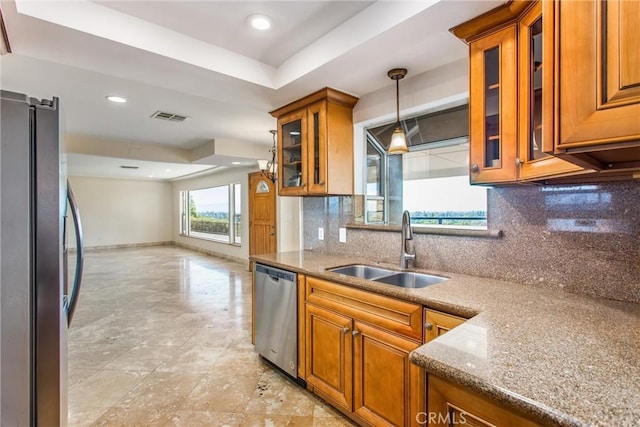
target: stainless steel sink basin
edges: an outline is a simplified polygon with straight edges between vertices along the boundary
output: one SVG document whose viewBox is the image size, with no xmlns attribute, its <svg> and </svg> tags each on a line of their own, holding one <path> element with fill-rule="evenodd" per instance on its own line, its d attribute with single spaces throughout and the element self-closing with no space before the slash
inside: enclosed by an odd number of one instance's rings
<svg viewBox="0 0 640 427">
<path fill-rule="evenodd" d="M 392 270 L 364 265 L 351 265 L 347 266 L 328 269 L 329 271 L 355 277 L 406 288 L 421 288 L 448 280 L 448 278 L 421 273 L 411 272 L 400 272 Z"/>
<path fill-rule="evenodd" d="M 405 288 L 421 288 L 440 283 L 447 280 L 447 278 L 420 273 L 408 272 L 402 272 L 374 279 L 376 282 L 389 284 Z"/>
<path fill-rule="evenodd" d="M 397 272 L 390 270 L 364 265 L 351 265 L 347 266 L 329 269 L 327 270 L 329 271 L 346 275 L 370 280 L 374 280 L 378 278 L 391 275 Z"/>
</svg>

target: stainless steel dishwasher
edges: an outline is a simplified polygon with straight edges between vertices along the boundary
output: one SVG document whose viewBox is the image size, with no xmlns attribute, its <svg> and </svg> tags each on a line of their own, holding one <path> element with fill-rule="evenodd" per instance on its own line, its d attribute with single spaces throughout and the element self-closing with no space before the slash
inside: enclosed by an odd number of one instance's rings
<svg viewBox="0 0 640 427">
<path fill-rule="evenodd" d="M 260 355 L 270 361 L 297 380 L 297 274 L 287 271 L 255 263 L 254 277 L 255 289 L 254 299 L 255 309 L 255 348 Z"/>
</svg>

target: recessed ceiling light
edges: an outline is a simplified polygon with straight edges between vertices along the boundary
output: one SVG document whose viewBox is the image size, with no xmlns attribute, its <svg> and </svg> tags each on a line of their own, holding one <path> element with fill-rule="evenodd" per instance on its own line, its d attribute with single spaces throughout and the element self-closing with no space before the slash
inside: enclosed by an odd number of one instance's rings
<svg viewBox="0 0 640 427">
<path fill-rule="evenodd" d="M 263 14 L 252 14 L 247 17 L 247 22 L 255 29 L 263 31 L 267 30 L 271 27 L 272 23 L 271 18 Z"/>
<path fill-rule="evenodd" d="M 150 178 L 153 178 L 153 175 L 149 175 L 146 177 Z"/>
<path fill-rule="evenodd" d="M 171 169 L 167 169 L 164 171 L 168 172 L 171 172 Z"/>
<path fill-rule="evenodd" d="M 234 161 L 231 163 L 234 165 L 240 165 L 241 163 L 242 162 Z"/>
<path fill-rule="evenodd" d="M 126 99 L 122 97 L 116 96 L 110 95 L 112 96 L 106 96 L 106 99 L 112 102 L 117 103 L 124 103 L 128 101 Z"/>
</svg>

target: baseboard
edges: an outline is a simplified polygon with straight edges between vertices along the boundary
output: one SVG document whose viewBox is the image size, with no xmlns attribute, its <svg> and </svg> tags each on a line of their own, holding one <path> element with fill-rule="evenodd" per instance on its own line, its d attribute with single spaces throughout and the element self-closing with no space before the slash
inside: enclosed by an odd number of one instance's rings
<svg viewBox="0 0 640 427">
<path fill-rule="evenodd" d="M 141 243 L 123 244 L 109 245 L 93 246 L 89 246 L 84 248 L 85 252 L 106 250 L 113 249 L 134 248 L 138 248 L 158 246 L 173 246 L 175 243 L 172 241 L 163 241 L 161 242 L 149 242 Z M 71 253 L 75 253 L 77 248 L 70 248 L 67 250 Z"/>
<path fill-rule="evenodd" d="M 155 242 L 141 243 L 127 244 L 109 245 L 85 247 L 85 252 L 89 252 L 115 249 L 138 248 L 161 246 L 174 246 L 179 247 L 197 252 L 206 254 L 215 257 L 239 263 L 243 265 L 249 271 L 249 261 L 245 259 L 214 251 L 182 243 L 171 241 L 164 241 L 162 242 Z M 68 248 L 69 253 L 76 253 L 76 248 Z"/>
<path fill-rule="evenodd" d="M 212 256 L 223 259 L 239 263 L 243 265 L 249 271 L 249 260 L 241 258 L 218 252 L 178 242 L 173 242 L 174 246 L 180 247 Z"/>
</svg>

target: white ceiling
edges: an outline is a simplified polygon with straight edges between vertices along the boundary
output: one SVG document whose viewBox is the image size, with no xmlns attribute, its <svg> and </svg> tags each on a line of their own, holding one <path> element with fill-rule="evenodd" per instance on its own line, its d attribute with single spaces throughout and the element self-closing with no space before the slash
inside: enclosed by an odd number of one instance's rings
<svg viewBox="0 0 640 427">
<path fill-rule="evenodd" d="M 408 78 L 466 56 L 467 47 L 448 32 L 449 28 L 500 4 L 500 0 L 348 1 L 120 1 L 94 2 L 86 0 L 62 1 L 13 0 L 0 2 L 13 54 L 0 56 L 0 81 L 2 89 L 23 92 L 39 98 L 59 97 L 64 110 L 65 131 L 73 136 L 170 147 L 190 150 L 214 140 L 216 148 L 224 149 L 224 154 L 248 159 L 265 158 L 276 122 L 267 112 L 327 85 L 361 97 L 394 83 L 385 75 L 388 69 L 402 65 L 410 70 Z M 244 24 L 246 16 L 257 12 L 269 15 L 275 24 L 271 30 L 260 33 Z M 166 122 L 149 118 L 157 109 L 190 117 L 183 123 Z M 81 162 L 100 162 L 99 158 L 69 156 L 69 170 L 88 170 Z M 105 159 L 104 176 L 124 176 L 114 161 Z M 105 95 L 119 95 L 129 99 L 125 105 L 106 102 Z M 210 164 L 218 163 L 215 155 L 207 157 Z"/>
</svg>

